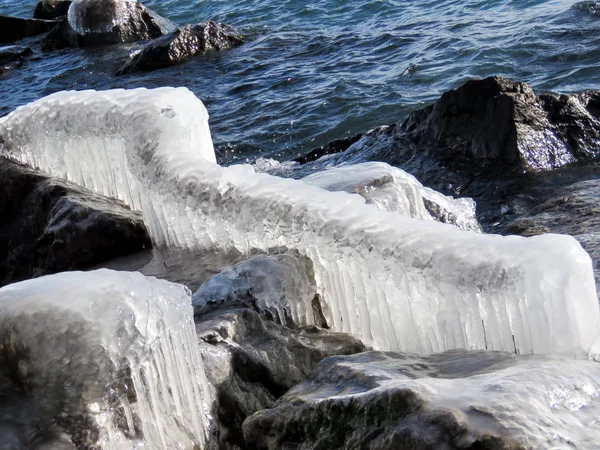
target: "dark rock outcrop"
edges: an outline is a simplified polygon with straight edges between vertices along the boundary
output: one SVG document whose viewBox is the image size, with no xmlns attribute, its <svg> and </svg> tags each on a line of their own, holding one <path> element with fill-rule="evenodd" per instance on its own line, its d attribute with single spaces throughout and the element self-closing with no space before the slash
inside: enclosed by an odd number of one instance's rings
<svg viewBox="0 0 600 450">
<path fill-rule="evenodd" d="M 33 13 L 33 17 L 37 19 L 47 20 L 51 20 L 63 18 L 67 16 L 68 11 L 69 7 L 72 2 L 69 0 L 43 0 L 38 2 L 35 8 Z"/>
<path fill-rule="evenodd" d="M 122 75 L 134 72 L 149 71 L 178 64 L 187 60 L 196 55 L 212 51 L 218 51 L 242 44 L 242 38 L 227 25 L 210 21 L 206 23 L 185 26 L 170 34 L 148 44 L 128 62 L 116 75 Z"/>
<path fill-rule="evenodd" d="M 477 161 L 502 163 L 534 171 L 559 167 L 569 163 L 594 159 L 600 152 L 600 92 L 587 92 L 571 95 L 556 95 L 546 94 L 536 97 L 531 87 L 524 83 L 511 81 L 501 77 L 491 77 L 481 80 L 473 80 L 456 89 L 444 93 L 435 104 L 412 113 L 400 126 L 398 131 L 405 133 L 415 144 L 445 160 L 461 158 L 471 158 Z"/>
<path fill-rule="evenodd" d="M 547 201 L 561 189 L 580 179 L 594 179 L 600 176 L 600 169 L 593 166 L 600 151 L 600 90 L 568 95 L 543 94 L 536 97 L 529 86 L 500 77 L 491 77 L 481 80 L 473 80 L 458 88 L 445 93 L 434 104 L 410 114 L 401 124 L 377 127 L 350 139 L 336 141 L 325 147 L 333 154 L 319 160 L 308 159 L 297 172 L 311 172 L 358 160 L 385 161 L 410 173 L 425 185 L 448 195 L 473 197 L 477 204 L 477 216 L 485 231 L 497 233 L 505 231 L 528 233 L 559 229 L 543 223 L 526 227 L 522 224 L 509 228 L 510 222 L 536 212 L 531 209 Z M 580 174 L 585 163 L 591 166 Z"/>
<path fill-rule="evenodd" d="M 358 353 L 366 350 L 362 343 L 349 335 L 331 332 L 311 326 L 291 328 L 263 319 L 260 313 L 250 305 L 241 303 L 233 304 L 225 303 L 208 313 L 196 317 L 196 330 L 199 338 L 208 379 L 215 388 L 215 403 L 212 410 L 214 420 L 209 448 L 224 449 L 255 448 L 244 443 L 241 428 L 243 422 L 250 414 L 270 406 L 290 388 L 306 377 L 323 358 L 333 355 Z"/>
<path fill-rule="evenodd" d="M 56 21 L 41 20 L 35 19 L 11 17 L 3 15 L 0 15 L 0 44 L 6 44 L 15 42 L 24 38 L 39 35 L 47 32 L 56 27 L 57 23 Z"/>
<path fill-rule="evenodd" d="M 427 158 L 453 172 L 468 169 L 472 172 L 488 168 L 496 172 L 510 170 L 535 172 L 560 167 L 568 164 L 594 161 L 600 154 L 600 91 L 587 91 L 577 94 L 565 95 L 543 94 L 537 97 L 530 86 L 521 82 L 515 82 L 498 76 L 469 81 L 459 88 L 445 92 L 434 104 L 413 112 L 400 124 L 374 129 L 353 138 L 335 141 L 296 160 L 307 163 L 323 153 L 337 153 L 357 147 L 376 147 L 375 140 L 386 145 L 386 150 L 380 147 L 373 150 L 381 158 L 382 154 L 401 163 L 417 156 L 421 159 Z M 419 174 L 414 174 L 423 182 Z"/>
<path fill-rule="evenodd" d="M 164 35 L 176 29 L 175 25 L 137 2 L 131 4 L 122 2 L 118 0 L 98 0 L 85 2 L 81 5 L 77 5 L 78 9 L 70 14 L 77 19 L 73 21 L 65 19 L 50 33 L 45 37 L 42 43 L 42 50 L 48 50 L 59 49 L 71 47 L 84 47 L 133 42 L 143 40 L 150 40 Z"/>
<path fill-rule="evenodd" d="M 133 212 L 116 200 L 106 198 L 58 179 L 54 179 L 4 158 L 0 158 L 0 184 L 3 193 L 0 203 L 0 286 L 29 278 L 62 271 L 84 269 L 119 256 L 129 254 L 151 246 L 151 241 L 139 214 Z"/>
<path fill-rule="evenodd" d="M 596 1 L 581 1 L 576 3 L 571 7 L 574 9 L 584 11 L 596 16 L 600 16 L 600 2 Z"/>
<path fill-rule="evenodd" d="M 298 314 L 293 312 L 309 306 L 314 297 L 319 305 L 312 265 L 309 259 L 296 254 L 281 254 L 270 256 L 257 256 L 225 269 L 201 285 L 193 297 L 196 327 L 208 379 L 215 388 L 213 411 L 214 422 L 210 448 L 222 449 L 251 448 L 244 444 L 241 428 L 243 421 L 252 413 L 271 406 L 281 395 L 308 375 L 323 358 L 333 355 L 358 353 L 367 350 L 361 342 L 349 335 L 331 332 L 315 326 L 299 326 Z"/>
</svg>

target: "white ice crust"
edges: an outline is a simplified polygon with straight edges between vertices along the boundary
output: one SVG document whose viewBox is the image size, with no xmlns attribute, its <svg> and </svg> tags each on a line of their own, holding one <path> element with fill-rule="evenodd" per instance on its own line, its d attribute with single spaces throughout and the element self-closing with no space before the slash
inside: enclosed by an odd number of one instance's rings
<svg viewBox="0 0 600 450">
<path fill-rule="evenodd" d="M 154 90 L 61 92 L 21 107 L 0 121 L 3 155 L 121 200 L 141 211 L 155 246 L 274 251 L 296 250 L 312 260 L 326 320 L 334 330 L 352 333 L 377 348 L 429 353 L 456 348 L 483 348 L 524 353 L 560 353 L 585 357 L 599 337 L 599 312 L 591 260 L 578 243 L 569 236 L 545 235 L 529 238 L 496 236 L 463 231 L 437 222 L 412 219 L 365 204 L 364 198 L 343 192 L 329 192 L 302 182 L 258 173 L 249 165 L 217 166 L 203 104 L 185 88 L 162 88 Z M 305 322 L 313 321 L 310 313 Z"/>
<path fill-rule="evenodd" d="M 190 291 L 184 286 L 144 276 L 138 273 L 116 272 L 104 269 L 91 272 L 73 272 L 43 277 L 10 285 L 0 289 L 0 338 L 10 336 L 10 344 L 28 358 L 17 363 L 26 368 L 21 376 L 29 376 L 30 395 L 41 403 L 53 421 L 53 398 L 59 406 L 55 414 L 70 415 L 79 420 L 81 415 L 88 415 L 100 430 L 99 449 L 170 448 L 203 448 L 207 430 L 206 408 L 210 403 L 209 392 L 196 340 Z M 136 395 L 133 401 L 128 386 L 128 372 Z M 4 354 L 11 351 L 3 347 Z M 73 433 L 83 430 L 66 430 Z"/>
<path fill-rule="evenodd" d="M 413 176 L 406 172 L 382 162 L 367 162 L 336 167 L 318 172 L 302 178 L 303 182 L 331 191 L 343 191 L 360 195 L 370 204 L 374 204 L 379 208 L 386 211 L 399 213 L 409 217 L 425 220 L 436 220 L 455 225 L 457 228 L 474 231 L 482 231 L 475 215 L 475 202 L 469 198 L 463 198 L 455 199 L 425 187 Z"/>
</svg>

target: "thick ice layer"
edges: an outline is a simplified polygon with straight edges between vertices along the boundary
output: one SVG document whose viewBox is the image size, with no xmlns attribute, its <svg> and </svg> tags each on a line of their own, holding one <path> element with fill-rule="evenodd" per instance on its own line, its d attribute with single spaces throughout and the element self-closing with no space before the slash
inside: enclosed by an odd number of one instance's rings
<svg viewBox="0 0 600 450">
<path fill-rule="evenodd" d="M 328 169 L 302 178 L 303 182 L 331 191 L 342 191 L 358 194 L 365 198 L 368 204 L 373 204 L 386 211 L 399 213 L 411 217 L 424 220 L 435 220 L 452 224 L 461 229 L 476 231 L 482 231 L 475 215 L 475 202 L 469 198 L 454 199 L 443 195 L 431 189 L 424 187 L 416 178 L 404 171 L 382 162 L 367 162 Z"/>
<path fill-rule="evenodd" d="M 26 391 L 38 404 L 35 412 L 44 416 L 41 423 L 50 422 L 62 426 L 83 449 L 97 442 L 101 449 L 177 448 L 191 449 L 203 446 L 207 427 L 204 408 L 211 403 L 206 396 L 208 391 L 197 346 L 189 290 L 181 285 L 142 276 L 138 273 L 103 271 L 63 273 L 14 284 L 0 289 L 0 360 L 18 385 L 27 386 Z"/>
<path fill-rule="evenodd" d="M 131 15 L 131 11 L 137 0 L 73 0 L 68 11 L 68 18 L 69 24 L 73 30 L 82 35 L 89 33 L 101 33 L 108 32 L 115 26 L 125 23 Z"/>
<path fill-rule="evenodd" d="M 0 121 L 4 155 L 122 200 L 141 211 L 156 246 L 197 247 L 262 251 L 295 249 L 313 261 L 318 290 L 325 302 L 324 314 L 334 330 L 353 333 L 379 349 L 395 349 L 428 353 L 454 348 L 484 348 L 525 353 L 546 353 L 587 354 L 599 336 L 599 312 L 590 258 L 571 236 L 546 235 L 530 238 L 494 236 L 462 231 L 444 224 L 407 218 L 366 204 L 362 197 L 341 192 L 328 192 L 299 181 L 258 174 L 247 164 L 223 168 L 213 163 L 214 157 L 205 108 L 187 89 L 160 88 L 156 90 L 61 92 L 20 108 Z"/>
</svg>

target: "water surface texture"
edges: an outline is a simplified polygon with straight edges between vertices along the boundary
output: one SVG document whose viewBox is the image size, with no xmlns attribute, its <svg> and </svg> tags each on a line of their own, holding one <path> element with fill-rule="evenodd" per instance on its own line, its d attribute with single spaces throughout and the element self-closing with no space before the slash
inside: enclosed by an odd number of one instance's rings
<svg viewBox="0 0 600 450">
<path fill-rule="evenodd" d="M 180 65 L 150 73 L 117 77 L 113 76 L 126 59 L 140 44 L 94 49 L 71 49 L 43 54 L 38 46 L 39 38 L 27 40 L 37 54 L 21 67 L 0 77 L 0 114 L 4 115 L 18 106 L 59 90 L 70 89 L 98 89 L 169 86 L 186 86 L 204 101 L 211 115 L 211 128 L 220 162 L 225 164 L 261 156 L 288 159 L 331 140 L 351 135 L 377 125 L 398 122 L 409 112 L 470 78 L 499 74 L 529 83 L 538 91 L 570 92 L 600 88 L 600 79 L 596 76 L 600 67 L 600 6 L 594 2 L 505 0 L 471 1 L 410 1 L 267 0 L 228 1 L 148 0 L 143 4 L 179 24 L 216 20 L 231 24 L 248 36 L 243 46 L 222 53 L 199 57 Z M 0 0 L 0 14 L 31 16 L 36 1 L 19 2 Z"/>
</svg>

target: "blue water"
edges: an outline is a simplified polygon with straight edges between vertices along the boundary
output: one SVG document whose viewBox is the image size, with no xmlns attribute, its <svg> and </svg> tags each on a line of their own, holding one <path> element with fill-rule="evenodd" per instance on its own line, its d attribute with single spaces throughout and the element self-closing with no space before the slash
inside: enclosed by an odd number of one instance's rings
<svg viewBox="0 0 600 450">
<path fill-rule="evenodd" d="M 5 114 L 20 105 L 56 91 L 65 89 L 154 87 L 163 85 L 186 86 L 205 102 L 211 115 L 211 127 L 219 159 L 223 163 L 252 159 L 259 155 L 285 160 L 334 139 L 349 136 L 375 126 L 399 121 L 410 111 L 432 101 L 444 91 L 457 86 L 469 78 L 499 74 L 530 83 L 538 91 L 568 92 L 600 88 L 600 16 L 591 8 L 574 7 L 575 1 L 555 1 L 498 0 L 457 2 L 453 0 L 415 1 L 263 0 L 232 1 L 148 0 L 144 4 L 179 24 L 194 23 L 210 19 L 229 23 L 247 35 L 247 42 L 239 48 L 198 58 L 178 66 L 146 74 L 117 77 L 113 76 L 136 45 L 120 46 L 100 49 L 75 49 L 42 54 L 36 39 L 27 40 L 37 54 L 22 67 L 0 77 L 0 114 Z M 19 2 L 0 0 L 0 14 L 30 16 L 36 2 L 31 0 Z"/>
</svg>

